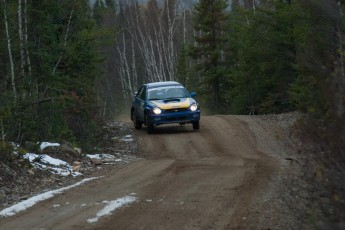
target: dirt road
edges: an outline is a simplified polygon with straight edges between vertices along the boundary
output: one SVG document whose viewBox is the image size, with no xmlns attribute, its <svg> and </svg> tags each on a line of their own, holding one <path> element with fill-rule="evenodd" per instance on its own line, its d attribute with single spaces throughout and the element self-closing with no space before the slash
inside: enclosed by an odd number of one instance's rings
<svg viewBox="0 0 345 230">
<path fill-rule="evenodd" d="M 14 216 L 0 219 L 0 229 L 179 229 L 230 229 L 243 228 L 245 218 L 252 205 L 257 201 L 258 194 L 264 192 L 270 179 L 281 168 L 281 159 L 275 156 L 275 152 L 281 148 L 277 140 L 276 131 L 273 127 L 265 126 L 246 116 L 211 116 L 202 118 L 200 131 L 194 132 L 190 125 L 182 126 L 161 126 L 156 128 L 154 134 L 147 135 L 145 128 L 136 132 L 141 147 L 139 155 L 140 159 L 128 165 L 117 168 L 100 178 L 68 191 L 49 200 L 42 202 L 27 210 Z M 93 222 L 87 221 L 96 216 L 104 206 L 105 201 L 115 200 L 130 194 L 136 197 L 136 201 L 116 210 L 110 215 L 102 217 Z"/>
</svg>

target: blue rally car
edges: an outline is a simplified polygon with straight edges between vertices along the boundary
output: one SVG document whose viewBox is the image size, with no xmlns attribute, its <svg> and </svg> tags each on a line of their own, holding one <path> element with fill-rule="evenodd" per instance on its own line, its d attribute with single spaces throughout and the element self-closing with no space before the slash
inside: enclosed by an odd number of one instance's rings
<svg viewBox="0 0 345 230">
<path fill-rule="evenodd" d="M 200 116 L 200 105 L 192 98 L 196 96 L 196 92 L 189 93 L 184 86 L 177 82 L 171 81 L 162 82 L 148 83 L 140 87 L 138 91 L 134 97 L 131 109 L 131 119 L 133 122 L 136 129 L 141 129 L 143 124 L 146 124 L 148 133 L 152 133 L 155 126 L 164 124 L 177 123 L 182 124 L 191 123 L 194 130 L 198 130 L 200 126 L 199 124 Z"/>
</svg>

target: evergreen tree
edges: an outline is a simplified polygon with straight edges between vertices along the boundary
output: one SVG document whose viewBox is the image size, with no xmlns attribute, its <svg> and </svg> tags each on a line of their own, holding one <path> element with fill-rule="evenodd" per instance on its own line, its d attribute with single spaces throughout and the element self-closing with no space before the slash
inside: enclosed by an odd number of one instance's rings
<svg viewBox="0 0 345 230">
<path fill-rule="evenodd" d="M 31 1 L 11 1 L 7 13 L 12 45 L 14 73 L 18 97 L 16 104 L 11 104 L 9 97 L 11 90 L 8 72 L 11 66 L 7 55 L 2 55 L 7 52 L 6 40 L 0 40 L 0 64 L 3 70 L 0 76 L 1 83 L 0 100 L 0 116 L 2 133 L 5 133 L 6 139 L 20 143 L 29 140 L 33 141 L 48 140 L 56 141 L 67 140 L 73 142 L 92 144 L 96 128 L 95 123 L 99 121 L 97 94 L 98 89 L 95 85 L 102 73 L 100 67 L 101 59 L 99 51 L 99 33 L 87 2 L 83 0 L 70 1 L 66 0 L 58 1 L 44 0 L 40 1 L 35 0 Z M 1 17 L 0 34 L 4 35 L 5 24 Z M 2 3 L 0 9 L 5 9 Z M 20 18 L 23 23 L 18 22 Z"/>
<path fill-rule="evenodd" d="M 296 32 L 295 25 L 300 18 L 295 4 L 291 5 L 283 2 L 276 2 L 266 9 L 247 10 L 240 8 L 234 8 L 230 22 L 232 30 L 229 36 L 231 44 L 235 47 L 236 67 L 231 73 L 233 85 L 231 92 L 232 110 L 236 113 L 252 114 L 263 113 L 274 113 L 292 110 L 293 107 L 289 99 L 289 92 L 290 85 L 298 75 L 294 67 L 296 63 L 296 53 L 294 33 Z"/>
<path fill-rule="evenodd" d="M 224 53 L 226 42 L 226 34 L 225 32 L 228 15 L 226 11 L 228 5 L 226 0 L 201 0 L 195 5 L 195 9 L 193 22 L 193 26 L 196 31 L 195 40 L 195 44 L 190 49 L 190 55 L 195 61 L 194 69 L 199 78 L 200 87 L 199 89 L 205 98 L 208 105 L 215 109 L 219 109 L 224 103 L 223 92 L 225 91 L 224 86 L 226 71 Z"/>
<path fill-rule="evenodd" d="M 296 104 L 297 108 L 308 115 L 309 130 L 323 142 L 330 146 L 333 152 L 331 157 L 340 155 L 344 156 L 345 131 L 345 62 L 344 57 L 345 15 L 345 1 L 328 1 L 324 0 L 316 2 L 312 1 L 300 2 L 300 7 L 305 14 L 305 18 L 303 26 L 304 30 L 303 36 L 299 35 L 298 63 L 297 68 L 299 74 L 297 80 L 293 83 L 290 91 L 292 100 Z"/>
<path fill-rule="evenodd" d="M 186 47 L 182 47 L 181 52 L 180 50 L 179 56 L 177 60 L 176 72 L 176 76 L 177 80 L 188 88 L 190 83 L 189 84 L 188 78 L 189 80 L 188 62 L 188 52 Z"/>
</svg>

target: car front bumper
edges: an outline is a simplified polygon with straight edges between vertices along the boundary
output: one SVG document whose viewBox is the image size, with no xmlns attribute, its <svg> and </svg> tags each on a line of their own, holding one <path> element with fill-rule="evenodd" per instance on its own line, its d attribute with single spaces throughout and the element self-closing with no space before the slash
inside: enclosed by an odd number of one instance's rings
<svg viewBox="0 0 345 230">
<path fill-rule="evenodd" d="M 162 111 L 162 113 L 158 115 L 150 113 L 147 117 L 147 124 L 157 125 L 175 123 L 190 123 L 195 122 L 200 120 L 200 110 L 195 110 L 197 111 L 174 112 L 170 112 Z"/>
</svg>

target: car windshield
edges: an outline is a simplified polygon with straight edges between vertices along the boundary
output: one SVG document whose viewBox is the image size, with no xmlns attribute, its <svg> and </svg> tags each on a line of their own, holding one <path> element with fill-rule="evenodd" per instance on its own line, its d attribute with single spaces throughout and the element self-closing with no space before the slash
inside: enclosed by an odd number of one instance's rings
<svg viewBox="0 0 345 230">
<path fill-rule="evenodd" d="M 187 90 L 182 86 L 163 86 L 161 87 L 157 87 L 149 89 L 148 90 L 148 95 L 147 99 L 150 100 L 164 100 L 173 99 L 190 97 L 190 96 Z"/>
</svg>

